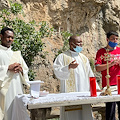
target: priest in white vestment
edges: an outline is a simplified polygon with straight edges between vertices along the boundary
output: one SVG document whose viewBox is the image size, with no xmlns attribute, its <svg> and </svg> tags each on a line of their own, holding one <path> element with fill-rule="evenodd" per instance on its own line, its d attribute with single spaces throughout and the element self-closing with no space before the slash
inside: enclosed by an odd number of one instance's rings
<svg viewBox="0 0 120 120">
<path fill-rule="evenodd" d="M 23 84 L 27 85 L 26 81 L 29 81 L 28 76 L 28 68 L 26 64 L 21 55 L 21 52 L 19 51 L 13 52 L 11 49 L 11 44 L 13 43 L 14 39 L 14 31 L 10 28 L 6 27 L 2 29 L 0 35 L 1 40 L 0 51 L 0 120 L 12 120 L 12 115 L 13 101 L 16 95 L 21 94 L 23 94 Z M 19 109 L 18 107 L 17 109 Z"/>
<path fill-rule="evenodd" d="M 58 55 L 55 61 L 53 66 L 54 68 L 54 72 L 57 78 L 60 79 L 61 85 L 60 90 L 62 93 L 71 92 L 86 92 L 90 91 L 89 77 L 94 77 L 94 75 L 91 69 L 88 58 L 81 53 L 80 53 L 82 49 L 82 41 L 80 37 L 78 36 L 71 36 L 69 40 L 69 42 L 70 50 L 67 51 Z M 61 107 L 60 115 L 60 119 L 63 120 L 88 120 L 89 117 L 89 120 L 93 120 L 91 106 L 89 105 L 82 105 L 82 110 L 68 111 L 64 113 L 64 107 Z M 97 83 L 96 82 L 96 86 L 99 91 L 100 89 Z"/>
</svg>

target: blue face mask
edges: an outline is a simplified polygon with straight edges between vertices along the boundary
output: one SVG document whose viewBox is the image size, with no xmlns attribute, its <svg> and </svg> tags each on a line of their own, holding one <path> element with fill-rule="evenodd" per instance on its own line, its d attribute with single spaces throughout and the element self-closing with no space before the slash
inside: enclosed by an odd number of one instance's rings
<svg viewBox="0 0 120 120">
<path fill-rule="evenodd" d="M 75 47 L 77 48 L 73 48 L 75 52 L 76 51 L 78 53 L 82 51 L 82 47 L 78 46 Z"/>
<path fill-rule="evenodd" d="M 117 46 L 119 44 L 109 41 L 108 45 L 111 47 L 113 47 L 113 48 Z"/>
</svg>

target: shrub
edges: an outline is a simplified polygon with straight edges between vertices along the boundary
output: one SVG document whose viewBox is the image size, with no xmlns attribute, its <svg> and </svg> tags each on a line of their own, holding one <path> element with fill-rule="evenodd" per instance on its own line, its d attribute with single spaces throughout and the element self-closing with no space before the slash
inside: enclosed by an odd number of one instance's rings
<svg viewBox="0 0 120 120">
<path fill-rule="evenodd" d="M 41 22 L 37 24 L 34 20 L 31 21 L 27 23 L 16 16 L 20 15 L 24 17 L 23 14 L 23 8 L 21 4 L 15 2 L 15 3 L 10 2 L 10 8 L 6 9 L 3 9 L 0 13 L 0 17 L 1 21 L 0 26 L 1 29 L 6 26 L 13 28 L 15 33 L 14 43 L 12 49 L 16 51 L 16 50 L 20 50 L 25 61 L 29 68 L 31 67 L 35 57 L 36 56 L 40 53 L 38 52 L 42 52 L 44 45 L 44 43 L 42 41 L 43 38 L 48 36 L 51 35 L 54 30 L 53 28 L 50 28 L 48 23 L 44 21 Z M 36 76 L 34 71 L 30 69 L 29 72 L 29 78 L 30 80 L 34 80 L 35 76 Z"/>
</svg>

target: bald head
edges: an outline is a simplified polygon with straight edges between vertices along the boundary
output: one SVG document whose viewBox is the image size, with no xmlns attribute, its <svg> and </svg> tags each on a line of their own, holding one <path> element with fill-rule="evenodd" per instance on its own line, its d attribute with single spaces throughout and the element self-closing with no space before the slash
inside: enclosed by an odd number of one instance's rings
<svg viewBox="0 0 120 120">
<path fill-rule="evenodd" d="M 81 36 L 76 36 L 74 35 L 69 38 L 69 42 L 70 50 L 74 51 L 74 49 L 72 49 L 77 47 L 75 46 L 81 46 L 82 48 L 82 41 L 80 37 Z"/>
<path fill-rule="evenodd" d="M 69 43 L 72 42 L 76 41 L 76 40 L 80 39 L 80 36 L 76 36 L 74 35 L 69 38 Z"/>
</svg>

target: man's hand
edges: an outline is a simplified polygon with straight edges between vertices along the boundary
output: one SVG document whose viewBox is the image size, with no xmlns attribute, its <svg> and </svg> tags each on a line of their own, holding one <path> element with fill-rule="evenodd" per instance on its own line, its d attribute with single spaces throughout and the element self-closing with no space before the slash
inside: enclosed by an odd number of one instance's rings
<svg viewBox="0 0 120 120">
<path fill-rule="evenodd" d="M 21 66 L 22 65 L 18 63 L 14 63 L 10 65 L 9 64 L 8 70 L 12 71 L 16 73 L 17 73 L 21 72 L 22 74 L 23 70 Z"/>
<path fill-rule="evenodd" d="M 72 69 L 70 68 L 74 69 L 80 64 L 76 63 L 76 60 L 75 60 L 73 61 L 69 64 L 69 69 Z"/>
<path fill-rule="evenodd" d="M 98 89 L 95 90 L 98 92 L 102 92 L 102 90 Z"/>
<path fill-rule="evenodd" d="M 118 59 L 116 59 L 111 62 L 111 66 L 118 65 L 120 65 L 120 60 Z"/>
</svg>

